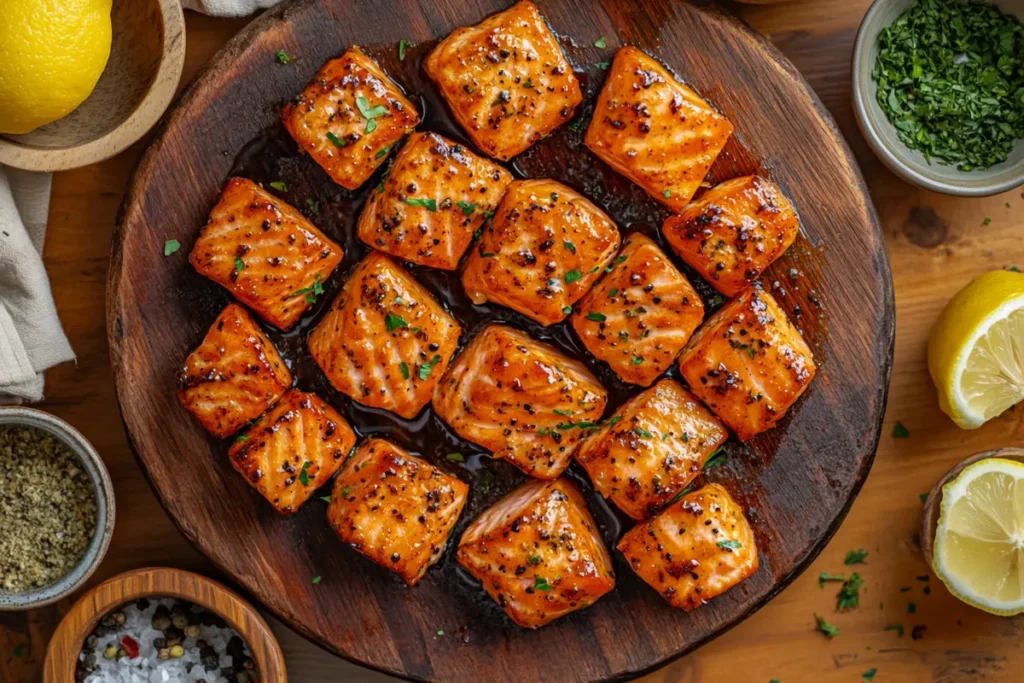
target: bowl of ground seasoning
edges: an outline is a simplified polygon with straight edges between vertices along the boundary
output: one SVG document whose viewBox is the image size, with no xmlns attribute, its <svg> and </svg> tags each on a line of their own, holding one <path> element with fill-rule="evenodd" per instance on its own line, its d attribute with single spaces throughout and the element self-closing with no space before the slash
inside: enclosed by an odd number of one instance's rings
<svg viewBox="0 0 1024 683">
<path fill-rule="evenodd" d="M 853 104 L 861 131 L 874 152 L 893 172 L 912 184 L 938 192 L 962 196 L 985 196 L 1004 192 L 1024 184 L 1024 23 L 1024 0 L 998 0 L 994 3 L 971 0 L 875 0 L 860 26 L 853 54 Z"/>
<path fill-rule="evenodd" d="M 42 411 L 19 407 L 1 407 L 0 412 L 0 611 L 23 610 L 52 603 L 72 593 L 88 579 L 105 555 L 113 531 L 115 511 L 113 488 L 105 467 L 96 451 L 78 431 L 62 420 Z"/>
</svg>

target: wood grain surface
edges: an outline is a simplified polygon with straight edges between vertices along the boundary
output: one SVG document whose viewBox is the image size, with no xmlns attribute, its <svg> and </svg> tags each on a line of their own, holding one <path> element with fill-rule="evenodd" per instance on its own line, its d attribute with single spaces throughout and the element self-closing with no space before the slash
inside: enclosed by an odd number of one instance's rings
<svg viewBox="0 0 1024 683">
<path fill-rule="evenodd" d="M 1024 263 L 1020 191 L 982 200 L 961 200 L 918 190 L 893 177 L 869 151 L 858 133 L 850 104 L 850 49 L 868 0 L 817 0 L 762 7 L 729 6 L 785 53 L 810 83 L 836 119 L 860 163 L 878 209 L 891 259 L 898 308 L 896 352 L 885 428 L 871 474 L 839 533 L 808 570 L 761 611 L 709 645 L 644 678 L 645 683 L 715 683 L 741 676 L 756 680 L 858 682 L 863 672 L 877 668 L 877 681 L 1016 682 L 1024 660 L 1020 644 L 1024 620 L 992 617 L 957 602 L 932 577 L 931 585 L 914 578 L 929 573 L 916 545 L 923 507 L 920 498 L 948 469 L 973 452 L 1022 443 L 1022 413 L 1014 410 L 973 433 L 960 431 L 939 410 L 925 364 L 925 343 L 930 326 L 949 296 L 984 270 Z M 119 517 L 112 548 L 93 582 L 142 565 L 174 565 L 218 576 L 220 572 L 188 544 L 159 505 L 128 448 L 116 405 L 103 319 L 106 270 L 114 221 L 128 178 L 144 147 L 141 143 L 107 162 L 55 176 L 45 257 L 60 315 L 80 360 L 47 372 L 47 400 L 42 406 L 75 424 L 101 451 L 113 476 L 119 506 L 132 512 Z M 0 680 L 30 683 L 40 680 L 45 644 L 73 599 L 56 605 L 27 613 L 0 615 Z M 285 652 L 291 681 L 380 683 L 388 678 L 333 657 L 271 619 Z M 187 12 L 188 42 L 184 84 L 247 20 L 214 20 Z M 835 589 L 818 587 L 818 572 L 843 572 L 846 551 L 859 547 L 870 551 L 866 566 L 857 567 L 865 581 L 860 609 L 835 614 Z M 814 628 L 816 612 L 841 628 L 841 635 L 828 641 Z M 897 420 L 911 430 L 909 439 L 888 436 Z M 887 625 L 905 626 L 904 637 L 882 629 Z"/>
<path fill-rule="evenodd" d="M 763 279 L 800 327 L 820 369 L 809 390 L 776 428 L 744 444 L 730 444 L 728 462 L 705 476 L 725 484 L 751 517 L 761 557 L 760 572 L 689 615 L 672 609 L 630 572 L 624 559 L 616 553 L 617 590 L 594 605 L 532 633 L 515 627 L 458 567 L 451 552 L 413 591 L 345 547 L 324 522 L 324 506 L 315 500 L 290 518 L 279 517 L 228 465 L 224 443 L 211 439 L 177 402 L 174 380 L 182 359 L 201 339 L 227 299 L 219 289 L 197 277 L 184 257 L 229 174 L 286 183 L 290 202 L 318 201 L 317 226 L 346 247 L 345 272 L 366 252 L 352 237 L 355 219 L 374 179 L 359 193 L 342 192 L 279 134 L 278 111 L 342 45 L 360 44 L 426 109 L 425 127 L 456 137 L 462 136 L 422 73 L 419 61 L 437 38 L 509 5 L 506 0 L 420 4 L 311 0 L 281 6 L 255 22 L 229 43 L 170 116 L 130 183 L 112 251 L 108 299 L 108 329 L 119 399 L 131 442 L 163 504 L 188 538 L 280 618 L 327 649 L 378 670 L 419 680 L 477 681 L 489 675 L 511 680 L 609 680 L 635 676 L 701 645 L 761 607 L 809 562 L 835 530 L 864 479 L 877 444 L 891 360 L 894 318 L 888 262 L 877 221 L 858 169 L 830 119 L 799 75 L 771 46 L 725 13 L 680 2 L 546 0 L 543 10 L 581 71 L 588 100 L 595 98 L 604 73 L 594 65 L 622 44 L 633 44 L 661 58 L 721 109 L 738 131 L 711 172 L 712 182 L 760 171 L 781 185 L 801 213 L 802 238 Z M 627 233 L 641 229 L 656 239 L 665 214 L 642 192 L 607 169 L 580 144 L 581 135 L 565 126 L 514 161 L 516 172 L 534 178 L 554 177 L 589 195 Z M 362 435 L 384 435 L 449 470 L 445 452 L 475 450 L 456 440 L 432 413 L 410 422 L 361 407 L 331 389 L 306 356 L 304 337 L 315 318 L 295 331 L 270 336 L 293 362 L 298 386 L 327 398 Z M 459 286 L 421 269 L 418 279 L 449 305 L 469 337 L 485 324 L 500 320 L 528 330 L 590 364 L 619 404 L 631 393 L 564 334 L 530 325 L 500 307 L 469 307 Z M 487 506 L 523 480 L 511 465 L 477 457 L 498 483 L 487 492 L 474 471 L 456 467 L 453 473 L 476 482 L 456 534 Z M 628 526 L 591 493 L 607 543 L 613 546 Z M 183 243 L 178 257 L 165 258 L 161 247 L 170 238 Z M 273 60 L 279 49 L 299 58 L 289 69 Z M 397 45 L 404 37 L 414 46 L 404 62 L 397 59 Z M 335 277 L 326 286 L 331 297 L 342 278 Z"/>
<path fill-rule="evenodd" d="M 223 618 L 246 642 L 263 680 L 286 683 L 287 676 L 282 652 L 267 624 L 256 610 L 235 593 L 218 583 L 198 574 L 171 568 L 149 568 L 132 571 L 110 578 L 81 596 L 59 625 L 48 645 L 43 675 L 43 683 L 67 683 L 73 679 L 84 641 L 103 617 L 115 609 L 144 597 L 165 597 L 186 600 L 206 608 Z"/>
</svg>

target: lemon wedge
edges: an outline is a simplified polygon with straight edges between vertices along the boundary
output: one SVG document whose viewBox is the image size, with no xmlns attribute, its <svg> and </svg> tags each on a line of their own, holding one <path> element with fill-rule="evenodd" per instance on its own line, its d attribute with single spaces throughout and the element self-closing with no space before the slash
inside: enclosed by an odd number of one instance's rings
<svg viewBox="0 0 1024 683">
<path fill-rule="evenodd" d="M 940 407 L 963 429 L 975 429 L 1024 399 L 1024 273 L 1000 270 L 987 273 L 974 280 L 952 298 L 941 313 L 929 337 L 928 352 L 929 371 L 938 391 Z"/>
<path fill-rule="evenodd" d="M 935 572 L 953 594 L 964 602 L 993 614 L 1008 616 L 1024 612 L 1024 464 L 1001 458 L 987 458 L 968 466 L 953 480 L 943 487 L 941 509 L 935 537 L 932 562 Z"/>
</svg>

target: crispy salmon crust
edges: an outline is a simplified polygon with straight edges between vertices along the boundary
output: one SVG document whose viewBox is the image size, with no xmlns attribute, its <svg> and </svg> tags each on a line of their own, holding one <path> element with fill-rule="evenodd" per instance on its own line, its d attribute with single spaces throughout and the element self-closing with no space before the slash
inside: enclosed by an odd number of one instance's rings
<svg viewBox="0 0 1024 683">
<path fill-rule="evenodd" d="M 420 121 L 420 114 L 412 103 L 378 65 L 357 46 L 352 46 L 340 57 L 325 64 L 294 102 L 286 104 L 281 114 L 284 125 L 301 149 L 312 157 L 336 183 L 349 190 L 359 189 L 385 160 L 391 147 L 416 128 Z"/>
<path fill-rule="evenodd" d="M 328 279 L 343 257 L 343 249 L 319 230 L 296 209 L 249 180 L 237 177 L 229 179 L 190 255 L 190 261 L 198 272 L 221 285 L 267 321 L 282 330 L 291 328 L 312 304 L 304 294 Z"/>
</svg>

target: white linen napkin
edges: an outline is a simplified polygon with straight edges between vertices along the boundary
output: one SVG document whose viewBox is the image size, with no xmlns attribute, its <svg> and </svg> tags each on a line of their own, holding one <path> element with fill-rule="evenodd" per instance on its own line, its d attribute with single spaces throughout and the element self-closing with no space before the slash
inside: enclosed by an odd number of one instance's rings
<svg viewBox="0 0 1024 683">
<path fill-rule="evenodd" d="M 281 0 L 183 0 L 183 7 L 214 16 L 237 17 L 248 15 L 258 10 L 265 9 L 278 3 Z"/>
</svg>

